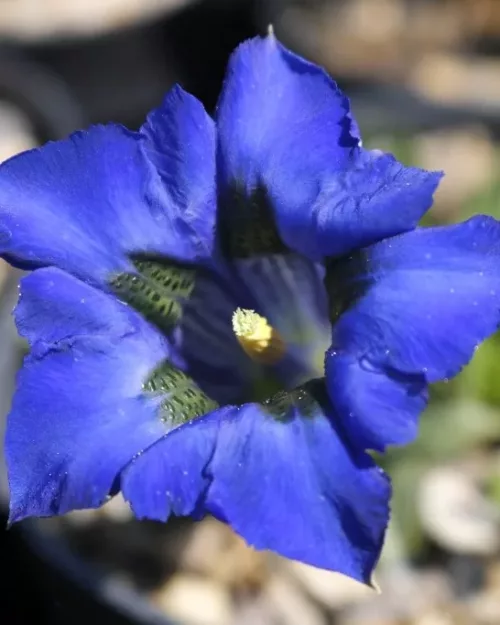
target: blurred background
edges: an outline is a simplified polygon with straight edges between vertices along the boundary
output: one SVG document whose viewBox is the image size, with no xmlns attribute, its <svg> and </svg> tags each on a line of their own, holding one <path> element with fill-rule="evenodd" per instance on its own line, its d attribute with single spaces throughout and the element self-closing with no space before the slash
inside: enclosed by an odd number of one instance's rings
<svg viewBox="0 0 500 625">
<path fill-rule="evenodd" d="M 367 145 L 393 152 L 402 162 L 447 172 L 426 223 L 450 223 L 482 211 L 500 218 L 500 0 L 76 0 L 0 0 L 0 159 L 96 122 L 117 121 L 135 128 L 173 83 L 179 82 L 213 110 L 229 53 L 242 39 L 264 32 L 271 21 L 279 38 L 292 49 L 325 66 L 350 96 Z M 62 519 L 28 522 L 0 534 L 0 563 L 3 581 L 0 591 L 0 622 L 10 625 L 52 624 L 91 625 L 370 625 L 500 625 L 500 336 L 493 337 L 477 351 L 473 363 L 454 379 L 433 388 L 431 404 L 423 416 L 420 439 L 407 449 L 391 451 L 381 462 L 393 478 L 395 490 L 391 526 L 376 578 L 380 595 L 342 577 L 246 548 L 228 529 L 210 518 L 197 525 L 182 519 L 165 525 L 134 522 L 126 506 L 117 497 L 99 511 L 73 513 Z M 9 315 L 17 296 L 18 273 L 0 264 L 0 414 L 8 411 L 15 373 L 24 347 L 17 338 Z M 4 526 L 7 496 L 3 475 L 1 501 Z"/>
</svg>

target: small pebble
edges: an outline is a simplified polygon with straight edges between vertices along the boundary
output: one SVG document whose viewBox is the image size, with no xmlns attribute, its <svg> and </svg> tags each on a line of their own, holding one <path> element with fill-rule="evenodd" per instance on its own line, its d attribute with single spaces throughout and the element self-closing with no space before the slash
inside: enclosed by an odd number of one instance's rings
<svg viewBox="0 0 500 625">
<path fill-rule="evenodd" d="M 331 610 L 335 610 L 349 604 L 358 602 L 367 598 L 376 596 L 375 590 L 350 578 L 337 573 L 317 568 L 299 562 L 291 561 L 284 561 L 284 566 L 288 573 L 299 582 L 308 593 L 327 608 Z"/>
<path fill-rule="evenodd" d="M 265 595 L 269 602 L 270 609 L 274 614 L 278 623 L 284 623 L 287 625 L 327 625 L 329 619 L 325 613 L 295 584 L 291 581 L 280 575 L 275 575 L 269 579 L 264 591 Z"/>
<path fill-rule="evenodd" d="M 152 602 L 158 607 L 169 617 L 182 623 L 188 623 L 192 625 L 231 625 L 233 612 L 230 597 L 222 585 L 217 582 L 192 575 L 182 574 L 176 574 L 166 583 L 164 587 L 151 595 Z"/>
<path fill-rule="evenodd" d="M 428 535 L 440 545 L 453 553 L 481 555 L 488 555 L 500 548 L 500 535 L 497 509 L 485 499 L 472 476 L 456 467 L 438 467 L 429 471 L 422 480 L 418 492 L 418 507 L 422 524 Z"/>
</svg>

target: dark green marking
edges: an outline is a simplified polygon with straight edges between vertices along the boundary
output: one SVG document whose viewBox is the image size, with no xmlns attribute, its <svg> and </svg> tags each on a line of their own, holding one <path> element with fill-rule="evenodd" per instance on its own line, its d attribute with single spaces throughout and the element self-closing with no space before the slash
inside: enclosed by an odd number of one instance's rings
<svg viewBox="0 0 500 625">
<path fill-rule="evenodd" d="M 264 187 L 260 186 L 253 190 L 249 195 L 245 190 L 235 187 L 230 190 L 223 201 L 219 215 L 219 226 L 221 234 L 221 243 L 226 257 L 230 259 L 238 259 L 273 254 L 284 253 L 288 251 L 281 239 L 276 225 L 267 192 Z"/>
<path fill-rule="evenodd" d="M 321 400 L 318 394 L 319 389 L 322 393 L 322 382 L 318 380 L 312 380 L 291 391 L 280 391 L 272 396 L 261 404 L 265 411 L 272 417 L 280 421 L 286 421 L 291 420 L 296 412 L 302 417 L 311 418 L 322 411 L 320 405 Z"/>
<path fill-rule="evenodd" d="M 218 404 L 207 396 L 196 384 L 191 378 L 168 362 L 164 362 L 158 368 L 154 370 L 150 377 L 143 386 L 144 392 L 162 396 L 165 395 L 160 408 L 162 421 L 172 426 L 181 425 L 218 408 Z"/>
<path fill-rule="evenodd" d="M 256 401 L 258 402 L 263 401 L 273 396 L 283 389 L 283 384 L 273 374 L 273 372 L 266 369 L 263 374 L 255 380 L 251 388 L 251 393 L 247 401 Z"/>
<path fill-rule="evenodd" d="M 147 279 L 154 284 L 156 288 L 173 297 L 178 297 L 186 299 L 191 295 L 194 285 L 195 271 L 190 269 L 177 267 L 172 265 L 168 266 L 158 261 L 136 259 L 134 264 L 138 271 Z"/>
<path fill-rule="evenodd" d="M 191 295 L 195 285 L 195 272 L 192 268 L 180 266 L 168 260 L 135 255 L 132 260 L 137 273 L 123 273 L 113 276 L 110 281 L 111 287 L 117 296 L 136 310 L 164 334 L 169 334 L 181 319 L 183 304 Z M 188 422 L 217 408 L 218 404 L 207 396 L 190 377 L 170 363 L 165 361 L 153 371 L 143 385 L 143 393 L 160 397 L 160 419 L 171 428 Z"/>
<path fill-rule="evenodd" d="M 351 254 L 340 258 L 330 258 L 326 260 L 325 265 L 326 271 L 324 281 L 325 288 L 328 298 L 330 320 L 334 324 L 340 316 L 353 305 L 356 301 L 362 297 L 370 285 L 371 281 L 368 270 L 369 262 L 366 252 L 363 249 Z"/>
<path fill-rule="evenodd" d="M 173 327 L 178 324 L 182 314 L 182 302 L 191 295 L 195 282 L 195 273 L 193 269 L 176 266 L 168 261 L 141 257 L 137 257 L 132 259 L 138 273 L 124 273 L 113 276 L 110 281 L 110 285 L 117 296 L 135 309 L 164 333 L 170 332 Z"/>
<path fill-rule="evenodd" d="M 111 285 L 116 295 L 138 311 L 148 320 L 162 330 L 167 331 L 177 324 L 181 316 L 182 310 L 179 302 L 158 290 L 153 287 L 149 280 L 140 275 L 128 274 L 121 274 L 111 280 Z"/>
</svg>

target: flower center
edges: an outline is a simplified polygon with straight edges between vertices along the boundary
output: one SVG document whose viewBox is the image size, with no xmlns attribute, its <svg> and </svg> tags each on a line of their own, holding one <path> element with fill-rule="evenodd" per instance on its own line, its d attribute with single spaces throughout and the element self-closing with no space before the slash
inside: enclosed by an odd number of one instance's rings
<svg viewBox="0 0 500 625">
<path fill-rule="evenodd" d="M 253 360 L 260 364 L 269 365 L 276 364 L 283 356 L 286 350 L 285 343 L 275 328 L 271 326 L 266 318 L 260 315 L 253 310 L 237 308 L 232 317 L 232 324 L 234 333 L 239 343 L 247 355 Z"/>
</svg>

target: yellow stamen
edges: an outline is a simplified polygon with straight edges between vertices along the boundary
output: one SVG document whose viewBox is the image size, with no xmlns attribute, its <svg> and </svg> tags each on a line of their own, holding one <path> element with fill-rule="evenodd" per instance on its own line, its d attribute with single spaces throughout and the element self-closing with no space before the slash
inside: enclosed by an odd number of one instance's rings
<svg viewBox="0 0 500 625">
<path fill-rule="evenodd" d="M 269 324 L 266 318 L 260 315 L 253 310 L 238 308 L 234 313 L 232 319 L 233 330 L 239 343 L 250 358 L 262 364 L 271 365 L 279 361 L 285 352 L 285 344 L 278 332 Z"/>
</svg>

